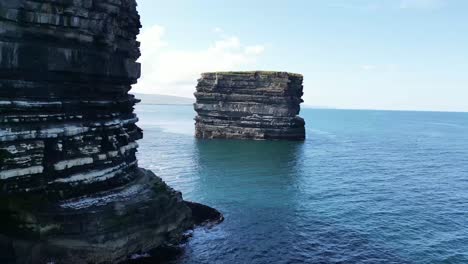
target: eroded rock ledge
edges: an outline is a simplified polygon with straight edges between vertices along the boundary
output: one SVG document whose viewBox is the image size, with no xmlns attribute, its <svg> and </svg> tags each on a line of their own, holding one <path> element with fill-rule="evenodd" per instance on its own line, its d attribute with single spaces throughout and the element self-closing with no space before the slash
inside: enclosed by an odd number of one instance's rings
<svg viewBox="0 0 468 264">
<path fill-rule="evenodd" d="M 253 72 L 223 72 L 203 73 L 198 82 L 195 94 L 196 100 L 195 109 L 198 114 L 196 118 L 196 137 L 201 138 L 262 139 L 277 139 L 300 140 L 305 139 L 305 123 L 303 119 L 297 116 L 300 111 L 300 103 L 302 103 L 303 88 L 302 84 L 303 80 L 302 75 L 284 72 L 251 71 Z"/>
<path fill-rule="evenodd" d="M 140 76 L 140 66 L 136 61 L 140 55 L 139 44 L 136 39 L 140 26 L 135 0 L 0 0 L 0 263 L 116 263 L 137 252 L 144 252 L 171 240 L 176 240 L 185 230 L 193 225 L 192 212 L 182 199 L 181 194 L 171 189 L 152 173 L 138 168 L 136 153 L 138 145 L 135 141 L 142 137 L 142 131 L 136 126 L 137 118 L 132 109 L 137 100 L 127 93 Z"/>
</svg>

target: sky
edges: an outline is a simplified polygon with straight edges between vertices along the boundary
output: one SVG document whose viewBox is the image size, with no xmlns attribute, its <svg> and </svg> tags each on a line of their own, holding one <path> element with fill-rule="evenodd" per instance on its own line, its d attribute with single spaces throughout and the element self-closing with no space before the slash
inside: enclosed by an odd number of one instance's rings
<svg viewBox="0 0 468 264">
<path fill-rule="evenodd" d="M 468 111 L 468 1 L 463 0 L 252 0 L 137 0 L 143 27 L 139 37 L 141 44 L 142 56 L 139 60 L 142 64 L 142 76 L 132 91 L 139 93 L 173 95 L 192 98 L 200 73 L 208 71 L 261 70 L 287 71 L 304 74 L 304 105 L 351 109 L 421 110 L 442 111 Z"/>
</svg>

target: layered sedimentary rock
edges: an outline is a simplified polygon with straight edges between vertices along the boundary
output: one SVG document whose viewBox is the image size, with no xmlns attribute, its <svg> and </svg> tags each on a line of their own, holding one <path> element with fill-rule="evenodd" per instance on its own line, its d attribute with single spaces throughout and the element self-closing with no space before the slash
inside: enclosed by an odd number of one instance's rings
<svg viewBox="0 0 468 264">
<path fill-rule="evenodd" d="M 304 120 L 298 116 L 303 93 L 303 76 L 297 73 L 254 71 L 252 72 L 223 72 L 203 73 L 198 82 L 195 94 L 196 99 L 195 108 L 198 115 L 195 119 L 196 137 L 201 138 L 264 139 L 278 139 L 303 140 L 305 136 Z"/>
<path fill-rule="evenodd" d="M 140 66 L 136 61 L 140 54 L 136 39 L 140 26 L 135 0 L 0 0 L 0 263 L 97 263 L 106 262 L 115 263 L 134 253 L 154 248 L 171 239 L 175 239 L 192 224 L 191 211 L 182 199 L 181 194 L 172 190 L 152 173 L 138 168 L 136 156 L 137 140 L 142 137 L 142 131 L 136 126 L 137 118 L 132 109 L 137 100 L 127 93 L 140 75 Z"/>
</svg>

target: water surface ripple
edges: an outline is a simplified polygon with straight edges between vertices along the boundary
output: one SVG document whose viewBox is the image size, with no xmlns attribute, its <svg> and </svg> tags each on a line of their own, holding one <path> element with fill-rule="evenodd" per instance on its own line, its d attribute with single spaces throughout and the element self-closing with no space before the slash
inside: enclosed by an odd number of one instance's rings
<svg viewBox="0 0 468 264">
<path fill-rule="evenodd" d="M 222 211 L 226 219 L 224 223 L 209 230 L 198 229 L 186 247 L 184 255 L 174 263 L 468 263 L 468 113 L 458 113 L 325 110 L 304 109 L 301 113 L 307 123 L 307 140 L 303 142 L 209 140 L 196 140 L 193 136 L 194 113 L 191 106 L 159 106 L 139 105 L 136 110 L 140 118 L 139 125 L 144 129 L 145 137 L 140 143 L 139 161 L 141 166 L 153 170 L 174 188 L 183 192 L 185 199 L 205 203 Z"/>
</svg>

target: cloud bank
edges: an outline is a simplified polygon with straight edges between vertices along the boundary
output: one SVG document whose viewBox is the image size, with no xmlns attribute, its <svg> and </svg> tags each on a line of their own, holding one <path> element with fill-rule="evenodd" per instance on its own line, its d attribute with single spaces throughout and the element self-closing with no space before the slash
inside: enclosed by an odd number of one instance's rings
<svg viewBox="0 0 468 264">
<path fill-rule="evenodd" d="M 357 0 L 353 1 L 347 0 L 328 0 L 327 3 L 328 6 L 334 8 L 362 10 L 373 10 L 375 11 L 380 10 L 393 9 L 420 10 L 433 10 L 442 8 L 448 5 L 449 1 L 447 0 Z"/>
<path fill-rule="evenodd" d="M 139 61 L 142 63 L 142 75 L 138 83 L 133 88 L 132 92 L 141 93 L 166 94 L 187 97 L 191 97 L 195 89 L 196 82 L 202 72 L 211 71 L 227 71 L 243 69 L 254 66 L 256 61 L 264 51 L 264 46 L 260 45 L 244 45 L 237 36 L 233 36 L 225 35 L 222 29 L 218 28 L 212 31 L 218 35 L 218 40 L 213 43 L 207 45 L 206 49 L 196 50 L 171 48 L 170 44 L 165 39 L 166 31 L 164 27 L 156 25 L 143 30 L 138 39 L 141 43 L 141 51 L 142 55 Z"/>
<path fill-rule="evenodd" d="M 400 7 L 400 8 L 405 9 L 437 9 L 443 7 L 445 4 L 445 0 L 401 0 Z"/>
</svg>

